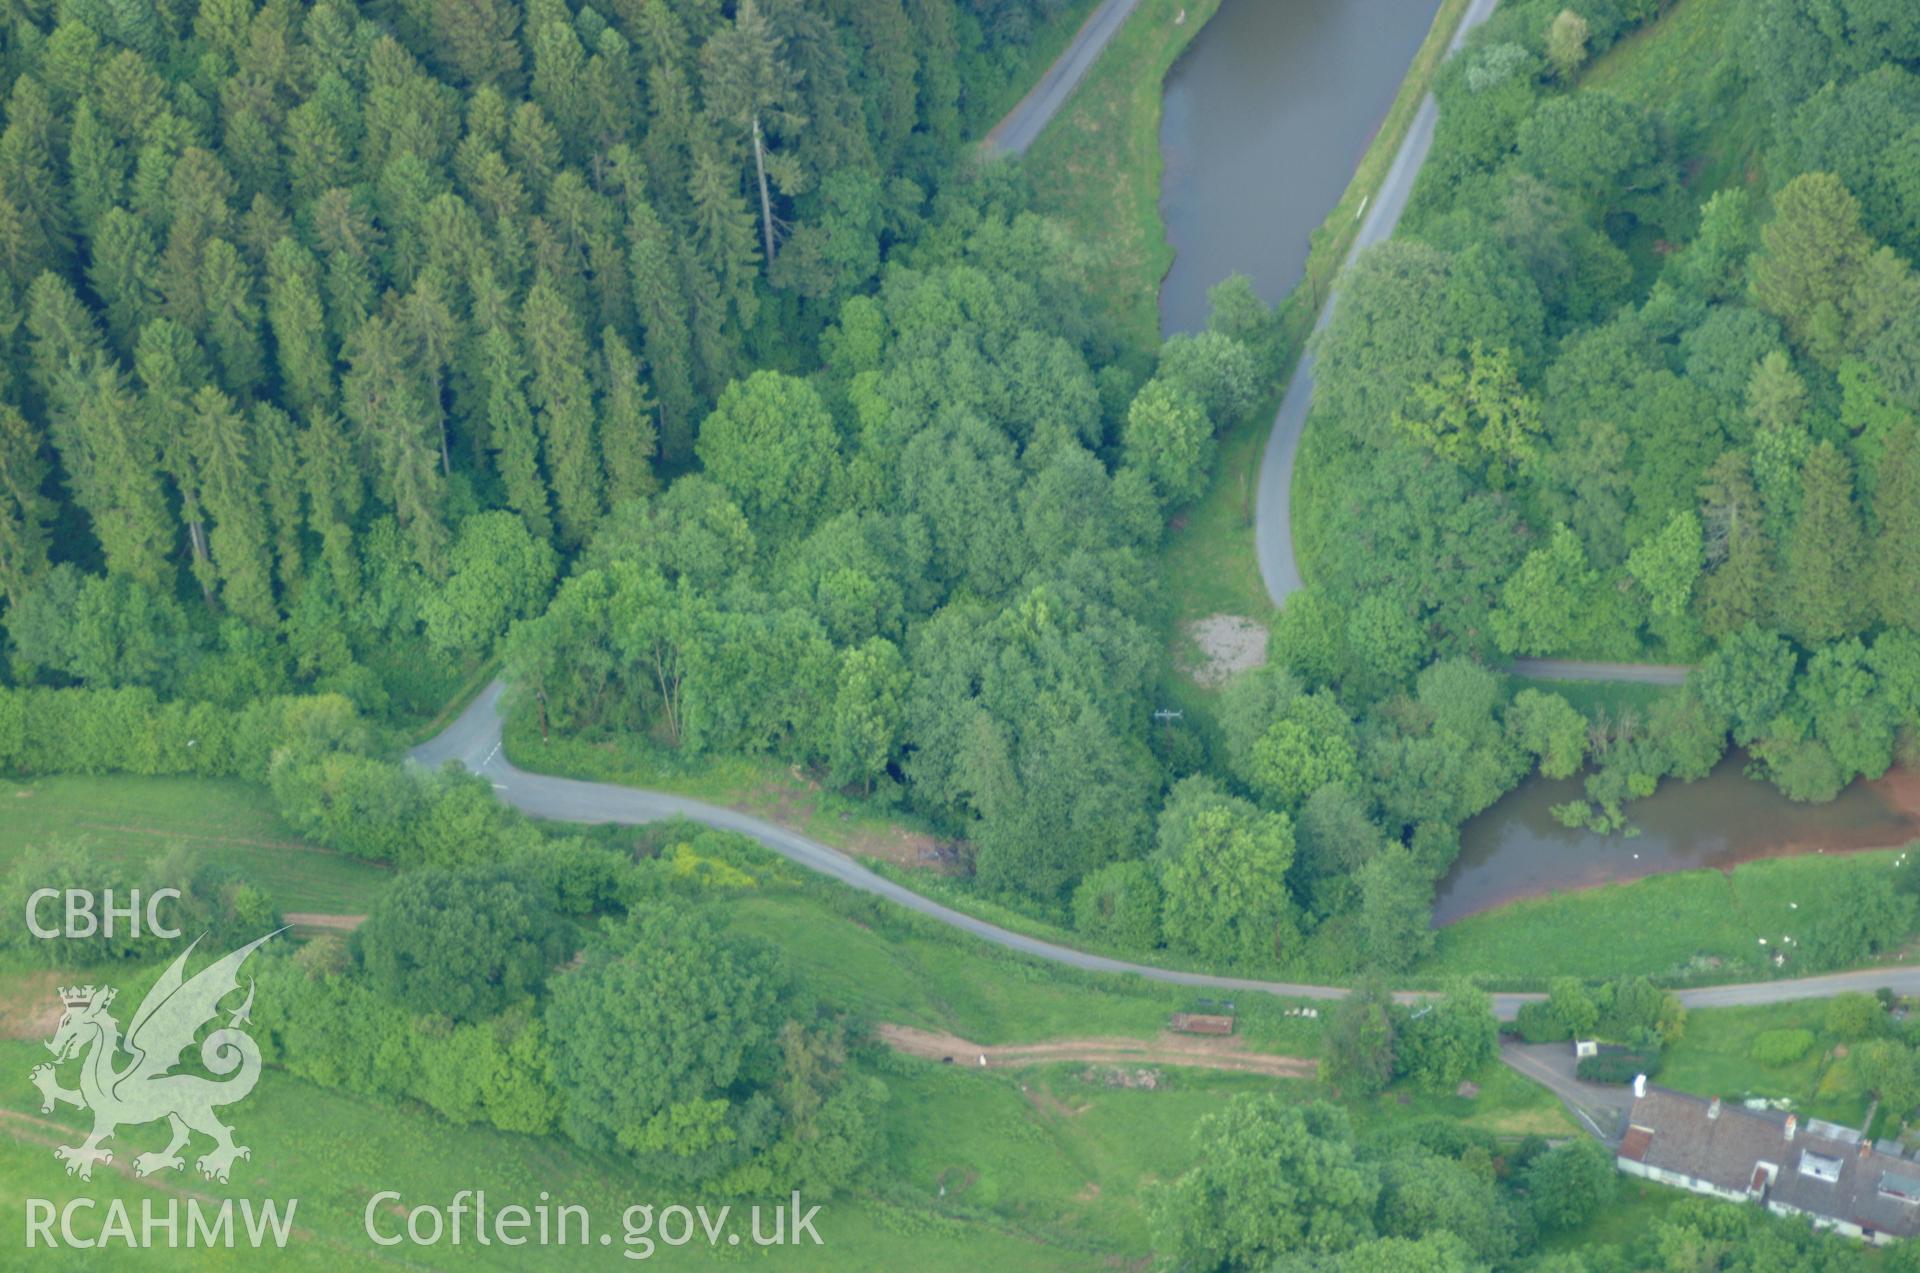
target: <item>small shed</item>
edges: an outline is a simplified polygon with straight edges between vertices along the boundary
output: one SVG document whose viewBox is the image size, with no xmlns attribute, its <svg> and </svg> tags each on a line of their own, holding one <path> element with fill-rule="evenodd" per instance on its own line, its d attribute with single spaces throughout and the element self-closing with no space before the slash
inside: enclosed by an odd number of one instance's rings
<svg viewBox="0 0 1920 1273">
<path fill-rule="evenodd" d="M 1574 1045 L 1576 1058 L 1586 1058 L 1596 1056 L 1599 1050 L 1597 1040 L 1575 1040 Z"/>
</svg>

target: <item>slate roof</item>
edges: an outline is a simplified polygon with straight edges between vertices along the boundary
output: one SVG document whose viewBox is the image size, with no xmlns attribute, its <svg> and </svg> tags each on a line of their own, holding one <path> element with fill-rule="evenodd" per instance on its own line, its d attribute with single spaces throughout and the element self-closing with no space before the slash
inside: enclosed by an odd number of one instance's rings
<svg viewBox="0 0 1920 1273">
<path fill-rule="evenodd" d="M 1711 1101 L 1651 1086 L 1631 1106 L 1628 1131 L 1617 1152 L 1623 1157 L 1741 1193 L 1766 1184 L 1766 1200 L 1813 1216 L 1855 1224 L 1865 1230 L 1907 1237 L 1920 1233 L 1920 1161 L 1901 1155 L 1892 1142 L 1865 1143 L 1859 1131 L 1814 1119 L 1799 1124 L 1791 1142 L 1786 1135 L 1788 1115 L 1723 1102 L 1716 1117 L 1709 1117 Z M 1769 1185 L 1762 1170 L 1762 1163 L 1776 1167 Z"/>
<path fill-rule="evenodd" d="M 1648 1133 L 1646 1148 L 1636 1159 L 1647 1165 L 1702 1180 L 1729 1191 L 1744 1192 L 1749 1188 L 1756 1163 L 1767 1162 L 1783 1168 L 1795 1147 L 1785 1139 L 1786 1115 L 1771 1111 L 1753 1111 L 1723 1101 L 1718 1118 L 1709 1118 L 1709 1100 L 1657 1087 L 1649 1086 L 1633 1103 L 1628 1119 L 1630 1138 L 1637 1128 Z"/>
</svg>

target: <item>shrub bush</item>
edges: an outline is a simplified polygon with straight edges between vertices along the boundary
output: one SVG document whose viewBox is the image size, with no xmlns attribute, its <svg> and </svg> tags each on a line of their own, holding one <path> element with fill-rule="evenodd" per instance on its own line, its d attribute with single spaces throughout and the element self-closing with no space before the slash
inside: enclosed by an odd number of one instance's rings
<svg viewBox="0 0 1920 1273">
<path fill-rule="evenodd" d="M 1882 1033 L 1887 1021 L 1885 1008 L 1881 1000 L 1872 995 L 1858 992 L 1850 992 L 1837 995 L 1829 1000 L 1825 1012 L 1824 1023 L 1826 1032 L 1848 1043 L 1876 1036 Z"/>
<path fill-rule="evenodd" d="M 1598 1083 L 1623 1084 L 1631 1083 L 1636 1076 L 1643 1074 L 1651 1077 L 1658 1073 L 1660 1062 L 1660 1054 L 1629 1051 L 1610 1051 L 1578 1060 L 1576 1074 L 1581 1080 Z"/>
<path fill-rule="evenodd" d="M 1571 1030 L 1549 1003 L 1542 1001 L 1536 1001 L 1523 1004 L 1516 1016 L 1516 1027 L 1521 1038 L 1528 1043 L 1544 1043 L 1568 1041 L 1572 1038 Z"/>
<path fill-rule="evenodd" d="M 1750 1057 L 1761 1064 L 1772 1067 L 1785 1066 L 1804 1057 L 1814 1046 L 1815 1036 L 1811 1030 L 1796 1028 L 1766 1030 L 1754 1037 L 1750 1046 Z"/>
<path fill-rule="evenodd" d="M 187 700 L 161 702 L 150 689 L 0 688 L 0 771 L 28 774 L 62 773 L 227 776 L 263 781 L 277 757 L 315 758 L 338 751 L 363 752 L 371 747 L 370 732 L 347 698 L 331 694 L 268 698 L 235 710 Z"/>
<path fill-rule="evenodd" d="M 1075 930 L 1092 938 L 1113 943 L 1127 949 L 1148 950 L 1160 944 L 1161 887 L 1146 862 L 1131 860 L 1111 864 L 1089 875 L 1078 887 L 1073 900 Z"/>
</svg>

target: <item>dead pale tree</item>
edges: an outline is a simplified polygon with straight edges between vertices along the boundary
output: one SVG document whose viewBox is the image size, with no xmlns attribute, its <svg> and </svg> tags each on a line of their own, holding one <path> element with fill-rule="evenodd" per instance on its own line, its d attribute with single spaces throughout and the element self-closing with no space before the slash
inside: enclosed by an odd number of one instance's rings
<svg viewBox="0 0 1920 1273">
<path fill-rule="evenodd" d="M 791 194 L 799 180 L 799 170 L 788 163 L 786 180 L 779 180 L 779 155 L 768 152 L 767 127 L 787 135 L 805 126 L 806 118 L 789 108 L 796 98 L 801 78 L 782 58 L 779 40 L 753 0 L 741 0 L 732 24 L 717 30 L 702 49 L 704 99 L 711 114 L 739 129 L 752 151 L 759 203 L 764 257 L 770 272 L 777 249 L 769 167 L 777 168 L 772 178 Z"/>
</svg>

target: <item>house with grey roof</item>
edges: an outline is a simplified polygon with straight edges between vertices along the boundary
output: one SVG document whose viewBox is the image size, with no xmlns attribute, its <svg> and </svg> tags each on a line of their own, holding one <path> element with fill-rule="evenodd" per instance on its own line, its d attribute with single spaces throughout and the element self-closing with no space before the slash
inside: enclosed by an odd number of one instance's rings
<svg viewBox="0 0 1920 1273">
<path fill-rule="evenodd" d="M 1756 1110 L 1647 1085 L 1644 1078 L 1637 1080 L 1627 1128 L 1616 1150 L 1616 1165 L 1627 1174 L 1727 1200 L 1757 1202 L 1776 1214 L 1805 1216 L 1816 1225 L 1879 1244 L 1920 1234 L 1920 1164 L 1894 1141 L 1870 1142 L 1856 1129 L 1770 1110 Z"/>
</svg>

